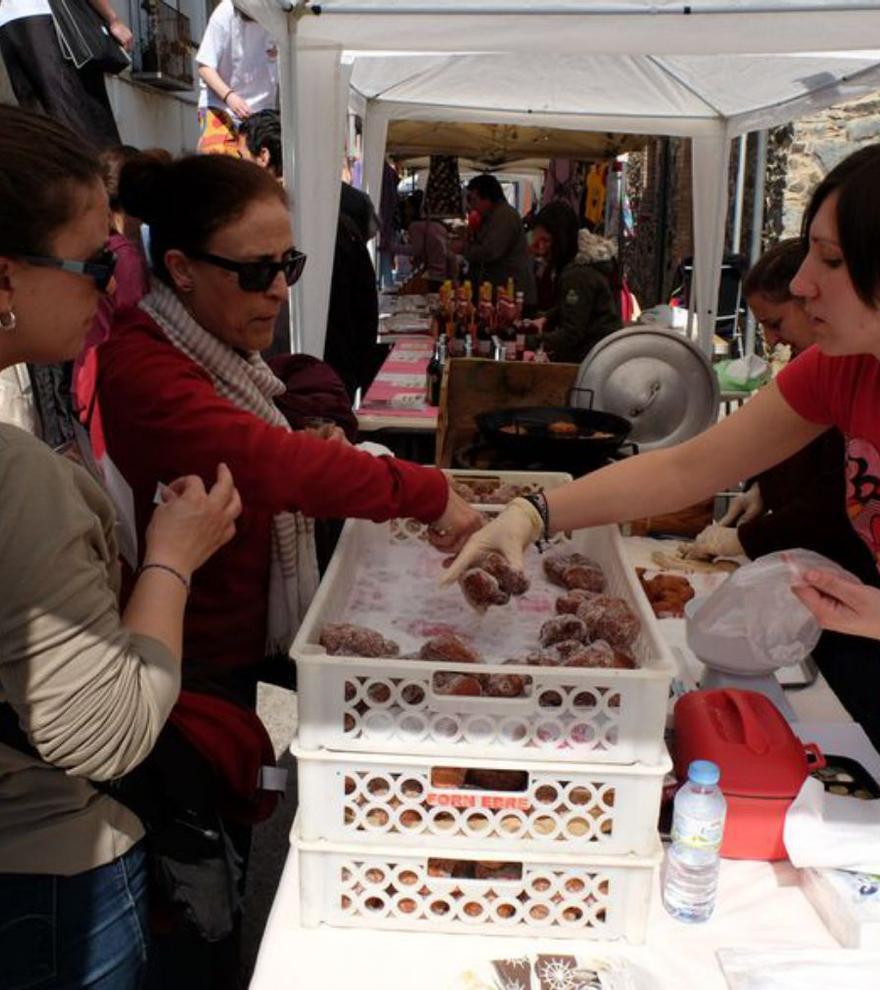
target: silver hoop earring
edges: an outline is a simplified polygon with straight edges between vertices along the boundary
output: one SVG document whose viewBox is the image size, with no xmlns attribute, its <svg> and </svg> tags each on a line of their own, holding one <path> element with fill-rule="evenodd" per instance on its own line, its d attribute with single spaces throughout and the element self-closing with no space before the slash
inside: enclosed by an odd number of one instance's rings
<svg viewBox="0 0 880 990">
<path fill-rule="evenodd" d="M 17 325 L 17 320 L 14 311 L 10 310 L 5 313 L 0 312 L 0 330 L 10 333 L 14 331 Z"/>
</svg>

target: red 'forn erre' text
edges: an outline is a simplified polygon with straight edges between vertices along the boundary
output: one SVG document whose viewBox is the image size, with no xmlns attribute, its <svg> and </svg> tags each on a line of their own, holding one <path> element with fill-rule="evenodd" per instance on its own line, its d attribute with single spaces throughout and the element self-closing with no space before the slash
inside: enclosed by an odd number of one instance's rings
<svg viewBox="0 0 880 990">
<path fill-rule="evenodd" d="M 515 796 L 507 794 L 490 794 L 470 792 L 444 791 L 431 791 L 427 793 L 426 802 L 429 806 L 442 806 L 458 808 L 482 808 L 496 810 L 515 810 L 528 811 L 531 807 L 530 798 L 523 796 Z"/>
</svg>

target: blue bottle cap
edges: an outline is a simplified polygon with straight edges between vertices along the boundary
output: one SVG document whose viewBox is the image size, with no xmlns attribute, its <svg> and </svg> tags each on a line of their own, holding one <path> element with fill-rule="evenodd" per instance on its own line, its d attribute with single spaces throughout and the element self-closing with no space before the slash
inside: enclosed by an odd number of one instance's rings
<svg viewBox="0 0 880 990">
<path fill-rule="evenodd" d="M 688 768 L 688 777 L 689 781 L 702 786 L 712 786 L 718 783 L 720 779 L 720 772 L 719 768 L 715 763 L 705 760 L 696 760 L 691 762 Z"/>
</svg>

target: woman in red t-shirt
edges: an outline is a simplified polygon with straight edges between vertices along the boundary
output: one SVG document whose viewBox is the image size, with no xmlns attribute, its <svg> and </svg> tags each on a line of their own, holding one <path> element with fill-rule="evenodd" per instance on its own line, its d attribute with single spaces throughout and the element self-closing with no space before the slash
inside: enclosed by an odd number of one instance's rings
<svg viewBox="0 0 880 990">
<path fill-rule="evenodd" d="M 454 580 L 475 557 L 490 548 L 501 550 L 516 566 L 527 544 L 542 533 L 624 521 L 677 510 L 786 459 L 834 425 L 847 440 L 847 498 L 849 517 L 876 560 L 880 559 L 880 207 L 880 144 L 858 151 L 838 165 L 816 189 L 803 221 L 808 254 L 792 283 L 792 292 L 803 299 L 818 341 L 735 414 L 684 444 L 626 459 L 547 493 L 543 506 L 516 499 L 499 517 L 471 538 L 443 580 Z M 880 590 L 817 571 L 806 575 L 798 594 L 826 629 L 880 639 Z"/>
</svg>

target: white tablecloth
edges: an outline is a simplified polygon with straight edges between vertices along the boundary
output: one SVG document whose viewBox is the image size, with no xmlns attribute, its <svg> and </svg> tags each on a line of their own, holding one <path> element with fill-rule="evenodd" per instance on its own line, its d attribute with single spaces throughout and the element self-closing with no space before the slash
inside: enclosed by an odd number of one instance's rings
<svg viewBox="0 0 880 990">
<path fill-rule="evenodd" d="M 719 896 L 714 916 L 707 924 L 691 926 L 672 920 L 663 910 L 656 885 L 646 943 L 642 946 L 587 941 L 335 929 L 325 926 L 306 930 L 299 927 L 298 880 L 295 855 L 287 860 L 264 936 L 250 990 L 457 990 L 458 976 L 489 960 L 541 952 L 625 956 L 649 972 L 664 990 L 723 990 L 727 985 L 715 958 L 716 949 L 724 947 L 758 948 L 767 947 L 837 948 L 837 944 L 799 889 L 797 871 L 787 863 L 722 861 Z M 813 685 L 787 694 L 801 721 L 795 728 L 805 741 L 816 741 L 829 753 L 853 756 L 880 779 L 880 758 L 859 726 L 854 725 L 821 676 Z"/>
</svg>

